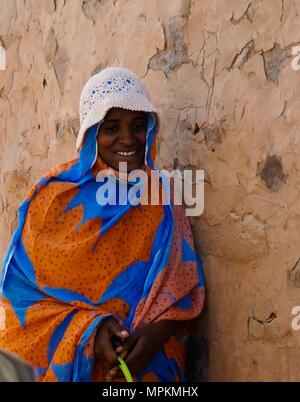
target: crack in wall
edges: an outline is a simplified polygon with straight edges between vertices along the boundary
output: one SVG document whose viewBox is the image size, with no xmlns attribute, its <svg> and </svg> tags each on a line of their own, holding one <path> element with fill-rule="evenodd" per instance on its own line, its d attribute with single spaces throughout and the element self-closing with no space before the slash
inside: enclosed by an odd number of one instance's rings
<svg viewBox="0 0 300 402">
<path fill-rule="evenodd" d="M 300 288 L 300 256 L 292 268 L 292 269 L 288 271 L 288 285 L 296 288 Z"/>
<path fill-rule="evenodd" d="M 271 323 L 271 322 L 277 318 L 277 317 L 276 313 L 272 312 L 266 319 L 261 320 L 257 318 L 254 316 L 251 317 L 251 319 L 252 319 L 263 325 Z"/>
<path fill-rule="evenodd" d="M 95 22 L 97 14 L 98 11 L 102 0 L 87 0 L 82 2 L 82 10 L 85 16 L 93 22 L 93 25 L 95 25 Z"/>
<path fill-rule="evenodd" d="M 178 70 L 182 64 L 190 62 L 188 58 L 188 45 L 185 43 L 184 34 L 187 25 L 191 10 L 191 0 L 183 0 L 181 7 L 181 12 L 179 18 L 173 18 L 170 22 L 162 24 L 165 40 L 165 45 L 163 50 L 157 49 L 157 53 L 149 59 L 147 71 L 150 69 L 159 71 L 163 71 L 167 79 L 169 79 L 169 72 Z M 188 38 L 188 32 L 186 33 Z"/>
<path fill-rule="evenodd" d="M 180 20 L 175 20 L 168 25 L 163 27 L 165 38 L 165 46 L 164 50 L 158 50 L 157 54 L 151 57 L 149 64 L 149 68 L 153 70 L 163 71 L 166 77 L 169 78 L 170 71 L 175 71 L 180 68 L 182 64 L 187 63 L 188 59 L 188 50 L 187 45 L 184 41 L 183 30 L 185 23 Z"/>
<path fill-rule="evenodd" d="M 248 318 L 247 323 L 247 327 L 248 339 L 258 341 L 262 340 L 269 341 L 280 338 L 280 327 L 277 319 L 277 315 L 275 312 L 271 312 L 265 319 L 260 319 L 253 315 Z"/>
<path fill-rule="evenodd" d="M 246 19 L 252 23 L 253 23 L 253 21 L 250 17 L 249 14 L 249 10 L 252 5 L 252 1 L 251 0 L 243 14 L 240 18 L 236 19 L 234 17 L 234 11 L 232 14 L 232 18 L 231 16 L 230 22 L 234 25 L 236 25 L 240 23 L 246 16 Z"/>
<path fill-rule="evenodd" d="M 284 0 L 281 0 L 281 4 L 282 10 L 280 20 L 281 23 L 282 21 L 284 16 L 285 8 Z"/>
<path fill-rule="evenodd" d="M 229 69 L 229 70 L 233 69 L 237 67 L 240 69 L 255 53 L 255 48 L 253 39 L 244 46 L 240 53 L 237 54 L 234 59 Z"/>
<path fill-rule="evenodd" d="M 46 62 L 50 68 L 52 66 L 54 58 L 56 54 L 58 49 L 58 45 L 53 27 L 51 27 L 47 36 L 44 47 L 44 54 Z"/>
</svg>

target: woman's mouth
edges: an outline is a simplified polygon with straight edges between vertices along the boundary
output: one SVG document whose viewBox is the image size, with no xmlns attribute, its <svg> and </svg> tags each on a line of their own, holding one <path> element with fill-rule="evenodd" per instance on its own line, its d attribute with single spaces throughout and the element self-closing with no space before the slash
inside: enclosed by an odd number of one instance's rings
<svg viewBox="0 0 300 402">
<path fill-rule="evenodd" d="M 134 156 L 137 152 L 137 150 L 132 150 L 134 151 L 116 151 L 116 153 L 120 156 L 125 157 L 129 157 Z"/>
</svg>

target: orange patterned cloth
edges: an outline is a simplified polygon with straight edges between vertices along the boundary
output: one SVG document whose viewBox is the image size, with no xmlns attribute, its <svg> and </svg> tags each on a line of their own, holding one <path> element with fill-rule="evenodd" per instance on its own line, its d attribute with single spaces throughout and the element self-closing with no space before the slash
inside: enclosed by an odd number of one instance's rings
<svg viewBox="0 0 300 402">
<path fill-rule="evenodd" d="M 121 319 L 131 332 L 147 323 L 162 320 L 189 320 L 198 316 L 202 311 L 204 300 L 204 287 L 201 263 L 195 252 L 190 224 L 181 206 L 153 205 L 122 205 L 102 207 L 97 204 L 95 195 L 101 184 L 95 180 L 97 173 L 105 167 L 99 156 L 93 154 L 98 126 L 88 130 L 79 158 L 57 167 L 42 178 L 29 193 L 19 208 L 19 226 L 14 234 L 3 264 L 1 284 L 2 302 L 6 311 L 6 331 L 0 331 L 0 347 L 17 354 L 38 369 L 39 381 L 104 381 L 107 371 L 101 362 L 94 360 L 94 339 L 97 328 L 105 318 L 112 316 Z M 172 336 L 145 370 L 135 381 L 185 381 L 185 350 L 183 342 L 186 331 L 180 331 Z M 148 147 L 148 153 L 155 156 L 154 141 Z"/>
</svg>

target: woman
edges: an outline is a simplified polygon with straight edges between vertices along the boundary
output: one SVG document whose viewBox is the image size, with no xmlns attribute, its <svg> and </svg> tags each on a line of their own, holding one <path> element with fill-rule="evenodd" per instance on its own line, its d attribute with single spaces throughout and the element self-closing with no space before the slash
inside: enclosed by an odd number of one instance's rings
<svg viewBox="0 0 300 402">
<path fill-rule="evenodd" d="M 155 138 L 158 128 L 158 116 L 145 87 L 138 77 L 127 69 L 113 67 L 105 69 L 88 80 L 82 92 L 80 102 L 80 115 L 81 125 L 77 140 L 78 158 L 57 167 L 42 178 L 34 187 L 19 208 L 19 226 L 14 234 L 3 264 L 1 285 L 3 302 L 6 310 L 6 331 L 0 332 L 0 346 L 21 356 L 38 370 L 40 381 L 124 381 L 117 366 L 117 353 L 124 358 L 136 381 L 185 381 L 185 352 L 183 344 L 187 321 L 197 317 L 203 308 L 204 292 L 200 261 L 195 253 L 191 229 L 183 208 L 172 204 L 145 205 L 141 202 L 143 191 L 150 186 L 151 179 L 130 199 L 130 191 L 135 185 L 120 167 L 127 165 L 128 173 L 138 169 L 144 171 L 147 178 L 157 172 L 153 162 L 155 155 Z M 108 170 L 115 180 L 98 178 Z M 160 191 L 169 194 L 160 180 Z M 103 201 L 103 197 L 110 201 L 117 196 L 117 203 Z"/>
</svg>

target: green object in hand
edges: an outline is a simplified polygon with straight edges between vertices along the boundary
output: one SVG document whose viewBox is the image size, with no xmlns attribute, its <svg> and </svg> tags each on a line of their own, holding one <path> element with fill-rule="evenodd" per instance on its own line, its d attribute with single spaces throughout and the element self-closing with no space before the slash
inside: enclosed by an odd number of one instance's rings
<svg viewBox="0 0 300 402">
<path fill-rule="evenodd" d="M 123 359 L 119 356 L 117 357 L 120 364 L 120 367 L 128 383 L 129 382 L 133 382 L 133 380 L 131 374 L 127 365 Z"/>
</svg>

